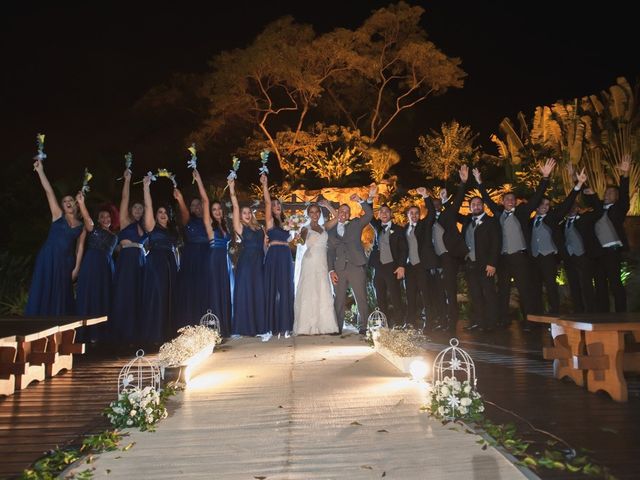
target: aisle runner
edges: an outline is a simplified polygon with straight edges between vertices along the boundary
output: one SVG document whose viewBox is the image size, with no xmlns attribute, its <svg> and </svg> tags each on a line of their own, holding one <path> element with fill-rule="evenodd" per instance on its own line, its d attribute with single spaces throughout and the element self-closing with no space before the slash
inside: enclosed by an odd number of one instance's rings
<svg viewBox="0 0 640 480">
<path fill-rule="evenodd" d="M 479 437 L 456 431 L 431 419 L 418 409 L 425 401 L 424 390 L 403 376 L 354 334 L 343 338 L 335 336 L 285 338 L 264 343 L 250 338 L 232 341 L 211 357 L 204 373 L 193 379 L 188 389 L 170 403 L 170 417 L 160 423 L 156 433 L 133 432 L 126 442 L 136 442 L 129 451 L 104 454 L 94 463 L 97 478 L 181 478 L 234 479 L 401 479 L 523 479 L 522 474 L 493 448 L 482 450 L 476 442 Z"/>
</svg>

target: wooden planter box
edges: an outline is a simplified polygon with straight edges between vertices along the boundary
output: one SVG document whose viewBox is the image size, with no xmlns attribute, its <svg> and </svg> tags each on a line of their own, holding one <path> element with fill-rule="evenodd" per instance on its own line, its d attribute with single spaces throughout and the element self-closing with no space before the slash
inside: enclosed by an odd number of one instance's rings
<svg viewBox="0 0 640 480">
<path fill-rule="evenodd" d="M 160 371 L 162 380 L 167 383 L 172 382 L 188 384 L 189 380 L 199 373 L 199 370 L 202 364 L 213 352 L 215 348 L 215 342 L 212 342 L 197 353 L 178 366 L 167 367 L 161 366 Z"/>
</svg>

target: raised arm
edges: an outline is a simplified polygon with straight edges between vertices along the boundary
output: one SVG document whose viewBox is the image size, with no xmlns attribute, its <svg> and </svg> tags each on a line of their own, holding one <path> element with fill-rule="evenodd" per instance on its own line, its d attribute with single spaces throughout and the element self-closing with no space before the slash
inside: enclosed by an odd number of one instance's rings
<svg viewBox="0 0 640 480">
<path fill-rule="evenodd" d="M 174 188 L 173 193 L 174 199 L 177 201 L 180 221 L 181 225 L 184 226 L 188 223 L 190 216 L 189 210 L 185 203 L 184 198 L 181 192 L 178 188 Z"/>
<path fill-rule="evenodd" d="M 318 202 L 318 205 L 327 209 L 331 215 L 331 219 L 326 221 L 324 225 L 325 230 L 329 230 L 337 223 L 338 219 L 338 213 L 333 207 L 330 202 L 325 199 L 323 199 Z"/>
<path fill-rule="evenodd" d="M 74 269 L 72 271 L 72 281 L 77 280 L 83 255 L 84 254 L 86 234 L 87 233 L 85 229 L 83 229 L 80 235 L 77 240 L 76 247 L 76 257 Z"/>
<path fill-rule="evenodd" d="M 573 189 L 561 204 L 557 206 L 554 210 L 554 214 L 557 218 L 559 220 L 566 216 L 575 202 L 578 195 L 582 189 L 583 185 L 586 183 L 587 177 L 584 167 L 581 172 L 576 175 L 577 182 Z"/>
<path fill-rule="evenodd" d="M 39 177 L 41 183 L 44 190 L 45 191 L 52 217 L 52 221 L 55 221 L 60 218 L 63 214 L 62 210 L 59 204 L 52 187 L 46 176 L 42 162 L 39 160 L 35 160 L 33 166 Z"/>
<path fill-rule="evenodd" d="M 546 191 L 549 181 L 549 177 L 556 164 L 555 159 L 551 158 L 545 161 L 544 165 L 539 165 L 539 169 L 542 175 L 542 178 L 533 196 L 524 204 L 523 209 L 529 213 L 533 212 L 538 206 L 542 200 Z"/>
<path fill-rule="evenodd" d="M 233 225 L 235 233 L 240 236 L 242 235 L 243 231 L 243 226 L 240 220 L 240 210 L 235 190 L 235 179 L 228 179 L 228 184 L 232 206 Z"/>
<path fill-rule="evenodd" d="M 150 232 L 155 228 L 155 219 L 150 191 L 151 177 L 146 175 L 143 180 L 143 185 L 144 209 L 144 227 L 145 231 Z"/>
<path fill-rule="evenodd" d="M 94 227 L 94 223 L 90 216 L 90 215 L 86 207 L 84 194 L 80 191 L 76 196 L 76 201 L 80 211 L 85 230 L 89 232 L 93 231 Z"/>
<path fill-rule="evenodd" d="M 197 169 L 193 169 L 193 177 L 197 185 L 202 204 L 203 212 L 203 221 L 209 240 L 213 240 L 214 235 L 211 218 L 210 205 L 207 193 L 202 181 L 201 177 Z"/>
<path fill-rule="evenodd" d="M 619 209 L 625 216 L 630 207 L 629 186 L 629 174 L 631 167 L 631 157 L 628 153 L 623 155 L 621 162 L 617 167 L 620 170 L 621 174 L 619 185 L 619 197 L 617 202 L 619 206 Z"/>
<path fill-rule="evenodd" d="M 490 209 L 494 216 L 500 214 L 502 210 L 501 207 L 492 200 L 482 182 L 481 174 L 478 168 L 474 168 L 472 171 L 475 180 L 484 202 Z"/>
<path fill-rule="evenodd" d="M 131 172 L 129 169 L 125 169 L 123 176 L 123 185 L 120 205 L 119 212 L 120 228 L 123 229 L 127 227 L 131 223 L 131 219 L 129 213 L 130 192 Z"/>
<path fill-rule="evenodd" d="M 260 177 L 260 182 L 262 186 L 264 200 L 265 206 L 265 223 L 267 231 L 273 227 L 273 219 L 271 205 L 271 200 L 270 193 L 268 189 L 268 177 L 263 173 Z"/>
</svg>

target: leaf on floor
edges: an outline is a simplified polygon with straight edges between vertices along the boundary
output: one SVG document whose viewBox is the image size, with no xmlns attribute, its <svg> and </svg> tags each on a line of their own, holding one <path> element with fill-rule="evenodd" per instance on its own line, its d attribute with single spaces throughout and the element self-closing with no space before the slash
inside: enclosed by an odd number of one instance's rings
<svg viewBox="0 0 640 480">
<path fill-rule="evenodd" d="M 278 408 L 280 409 L 285 408 L 281 405 L 279 405 Z"/>
<path fill-rule="evenodd" d="M 323 359 L 322 357 L 320 361 L 324 361 L 327 359 L 323 357 Z"/>
<path fill-rule="evenodd" d="M 358 363 L 359 361 L 359 359 L 357 359 L 357 361 L 356 359 L 354 363 Z"/>
<path fill-rule="evenodd" d="M 268 477 L 264 476 L 254 476 L 253 478 L 257 480 L 264 480 Z"/>
<path fill-rule="evenodd" d="M 369 465 L 361 465 L 360 468 L 364 469 L 373 470 L 373 467 Z"/>
<path fill-rule="evenodd" d="M 382 477 L 386 477 L 386 471 L 383 471 L 382 475 L 380 476 Z"/>
<path fill-rule="evenodd" d="M 379 429 L 381 430 L 377 430 L 377 433 L 389 433 L 388 430 L 384 429 Z"/>
<path fill-rule="evenodd" d="M 110 474 L 111 472 L 111 470 L 110 469 L 106 469 L 106 474 Z"/>
<path fill-rule="evenodd" d="M 618 431 L 612 428 L 605 427 L 601 427 L 601 431 L 616 434 L 618 434 Z"/>
<path fill-rule="evenodd" d="M 256 376 L 254 375 L 247 375 L 246 378 L 253 378 Z"/>
<path fill-rule="evenodd" d="M 359 426 L 363 425 L 357 421 L 354 421 L 350 423 L 350 425 Z"/>
<path fill-rule="evenodd" d="M 127 451 L 132 448 L 135 444 L 137 442 L 132 442 L 122 448 L 122 451 Z"/>
<path fill-rule="evenodd" d="M 405 399 L 403 398 L 402 398 L 397 402 L 396 402 L 395 406 L 397 406 L 401 405 L 405 403 Z"/>
</svg>

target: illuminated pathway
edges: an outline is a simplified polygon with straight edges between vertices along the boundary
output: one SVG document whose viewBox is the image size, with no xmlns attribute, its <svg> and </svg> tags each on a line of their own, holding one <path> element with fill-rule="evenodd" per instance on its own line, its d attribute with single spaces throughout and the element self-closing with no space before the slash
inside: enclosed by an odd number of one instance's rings
<svg viewBox="0 0 640 480">
<path fill-rule="evenodd" d="M 123 443 L 136 442 L 131 450 L 105 453 L 94 463 L 97 478 L 181 478 L 234 479 L 394 479 L 499 479 L 524 478 L 522 474 L 498 452 L 490 447 L 483 451 L 476 442 L 478 437 L 443 426 L 418 410 L 425 401 L 423 387 L 407 379 L 355 335 L 272 339 L 268 344 L 252 339 L 233 340 L 215 353 L 185 391 L 170 401 L 170 417 L 159 423 L 156 433 L 133 432 Z"/>
</svg>

